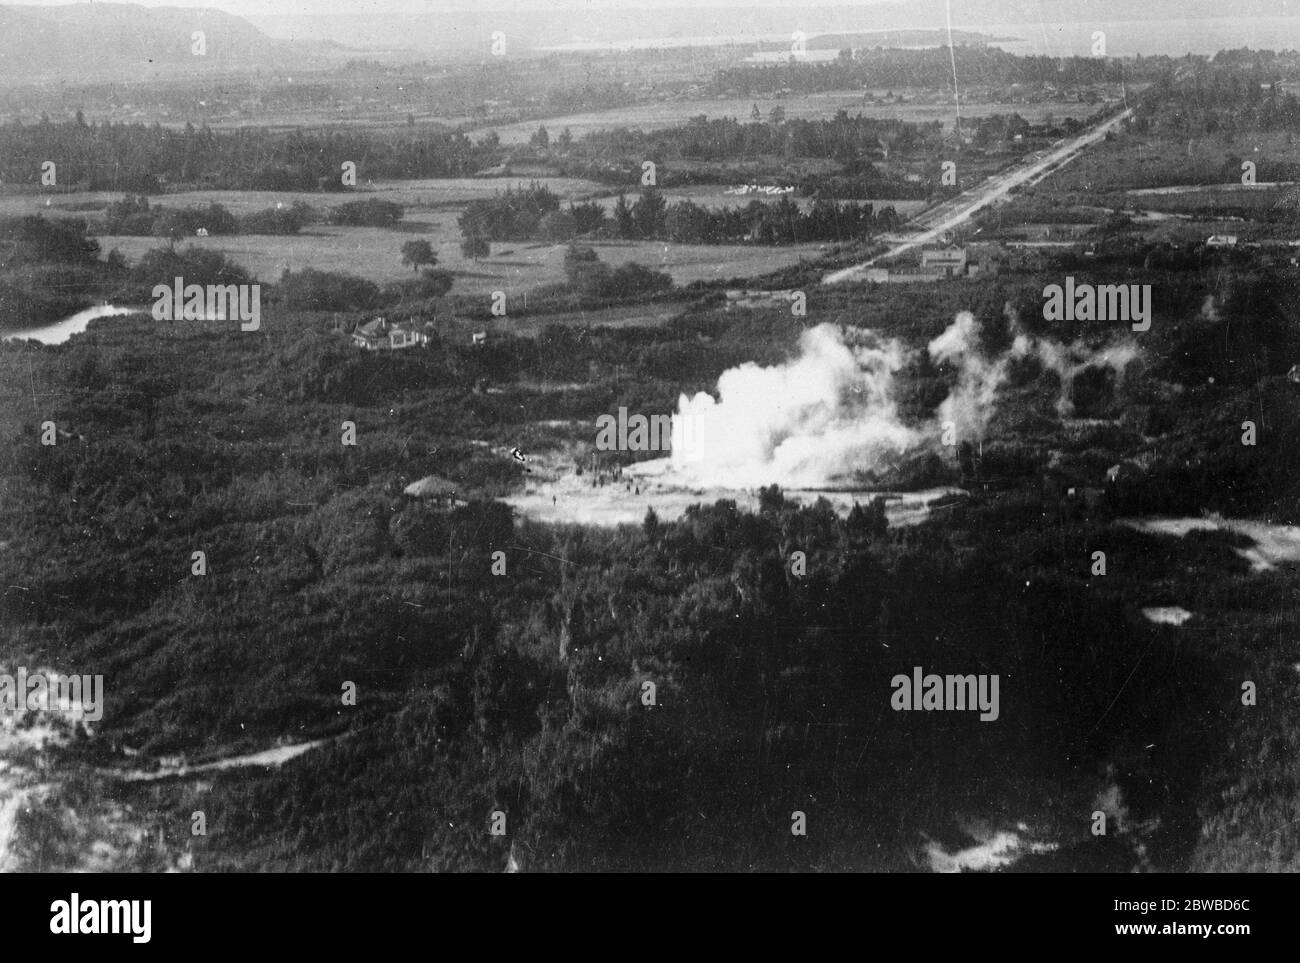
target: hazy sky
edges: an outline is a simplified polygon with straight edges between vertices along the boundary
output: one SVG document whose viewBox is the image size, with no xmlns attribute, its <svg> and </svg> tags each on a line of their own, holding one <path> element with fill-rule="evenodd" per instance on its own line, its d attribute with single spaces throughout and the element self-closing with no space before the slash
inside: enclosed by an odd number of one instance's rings
<svg viewBox="0 0 1300 963">
<path fill-rule="evenodd" d="M 696 6 L 715 7 L 787 7 L 868 6 L 895 3 L 899 0 L 784 0 L 703 0 L 697 3 L 690 0 L 477 0 L 340 0 L 129 0 L 144 6 L 213 7 L 240 15 L 323 14 L 335 13 L 356 14 L 383 12 L 418 12 L 432 10 L 575 10 L 632 11 L 658 7 L 680 8 Z M 15 5 L 67 5 L 68 0 L 14 0 Z M 960 0 L 954 0 L 954 6 L 960 6 Z"/>
<path fill-rule="evenodd" d="M 760 7 L 772 8 L 849 7 L 860 9 L 883 5 L 905 8 L 914 5 L 907 0 L 131 0 L 144 6 L 215 7 L 240 16 L 264 17 L 291 14 L 371 14 L 458 10 L 546 11 L 550 10 L 635 13 L 657 8 Z M 1290 8 L 1300 6 L 1300 1 L 1280 0 L 1185 0 L 1175 6 L 1181 16 L 1226 16 L 1249 17 L 1260 11 L 1275 15 L 1297 12 Z M 1092 0 L 1005 0 L 1005 6 L 987 0 L 981 6 L 1010 11 L 1019 7 L 1020 16 L 1011 15 L 1011 19 L 1036 19 L 1035 13 L 1054 14 L 1065 19 L 1085 19 Z M 56 6 L 68 4 L 68 0 L 0 0 L 0 4 Z M 961 21 L 966 0 L 951 0 L 954 21 Z M 1139 1 L 1128 8 L 1136 19 L 1149 13 Z"/>
</svg>

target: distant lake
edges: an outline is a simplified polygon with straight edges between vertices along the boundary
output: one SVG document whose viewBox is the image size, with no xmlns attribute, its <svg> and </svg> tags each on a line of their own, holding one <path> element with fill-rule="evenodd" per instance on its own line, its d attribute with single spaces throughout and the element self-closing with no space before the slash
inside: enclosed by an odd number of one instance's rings
<svg viewBox="0 0 1300 963">
<path fill-rule="evenodd" d="M 990 41 L 990 45 L 1021 55 L 1062 56 L 1091 56 L 1094 30 L 1105 33 L 1107 56 L 1213 54 L 1225 49 L 1300 49 L 1300 15 L 1268 17 L 1232 17 L 1107 21 L 1093 20 L 983 23 L 962 21 L 959 5 L 954 3 L 953 29 L 1012 39 Z M 710 36 L 623 37 L 614 39 L 553 44 L 540 49 L 556 51 L 593 50 L 637 50 L 659 48 L 769 44 L 790 45 L 791 33 L 747 32 L 739 26 L 731 32 Z M 855 16 L 840 8 L 804 11 L 798 25 L 810 40 L 822 34 L 868 33 L 880 30 L 867 11 Z M 787 62 L 790 57 L 789 49 L 758 53 L 752 60 Z M 833 59 L 839 52 L 809 49 L 803 60 Z M 886 32 L 925 28 L 914 25 L 886 28 Z M 944 43 L 941 32 L 935 43 Z"/>
<path fill-rule="evenodd" d="M 147 308 L 131 308 L 102 304 L 81 311 L 60 321 L 38 327 L 5 333 L 0 340 L 36 340 L 46 344 L 62 344 L 76 334 L 84 331 L 92 320 L 102 317 L 124 315 L 147 311 Z"/>
<path fill-rule="evenodd" d="M 1090 56 L 1093 31 L 1105 33 L 1105 51 L 1108 56 L 1214 54 L 1221 50 L 1242 48 L 1279 50 L 1300 48 L 1300 16 L 1248 18 L 1243 16 L 1199 19 L 1006 23 L 992 27 L 953 23 L 955 28 L 995 31 L 1001 36 L 1015 35 L 1019 41 L 997 42 L 990 44 L 1018 55 Z"/>
</svg>

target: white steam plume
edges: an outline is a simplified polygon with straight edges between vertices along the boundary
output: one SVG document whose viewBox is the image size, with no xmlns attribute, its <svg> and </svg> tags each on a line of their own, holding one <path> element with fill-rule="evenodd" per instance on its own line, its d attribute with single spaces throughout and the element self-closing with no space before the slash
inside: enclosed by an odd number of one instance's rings
<svg viewBox="0 0 1300 963">
<path fill-rule="evenodd" d="M 857 474 L 877 470 L 901 454 L 939 443 L 945 422 L 953 421 L 959 439 L 983 438 L 1014 361 L 1033 357 L 1061 378 L 1058 413 L 1070 414 L 1070 381 L 1084 368 L 1100 364 L 1120 373 L 1139 353 L 1133 341 L 1121 341 L 1093 350 L 1081 341 L 1068 344 L 1029 334 L 1011 317 L 1012 348 L 997 357 L 987 357 L 980 347 L 980 324 L 970 312 L 960 312 L 946 330 L 927 345 L 931 359 L 957 368 L 957 382 L 937 411 L 936 423 L 913 429 L 899 418 L 894 394 L 895 376 L 912 354 L 897 341 L 881 339 L 872 332 L 855 332 L 848 341 L 836 326 L 827 323 L 803 332 L 796 359 L 766 368 L 750 362 L 721 374 L 715 398 L 707 393 L 681 397 L 674 423 L 670 471 L 681 483 L 694 486 L 745 489 L 774 483 L 789 488 L 812 488 L 854 481 Z"/>
<path fill-rule="evenodd" d="M 1070 344 L 1036 336 L 1024 330 L 1010 310 L 1008 315 L 1013 341 L 1009 351 L 994 359 L 985 357 L 979 346 L 980 325 L 971 313 L 961 311 L 950 326 L 927 346 L 930 356 L 935 362 L 947 362 L 958 369 L 958 382 L 938 411 L 939 423 L 952 421 L 960 438 L 982 437 L 996 408 L 998 392 L 1006 380 L 1012 361 L 1034 358 L 1046 369 L 1056 373 L 1062 387 L 1055 407 L 1061 417 L 1071 415 L 1070 387 L 1075 376 L 1088 367 L 1104 366 L 1119 374 L 1139 355 L 1139 349 L 1130 338 L 1092 349 L 1080 339 Z"/>
<path fill-rule="evenodd" d="M 848 344 L 834 325 L 824 324 L 802 333 L 799 356 L 788 363 L 765 368 L 749 362 L 719 377 L 716 400 L 707 393 L 681 397 L 674 431 L 673 472 L 701 486 L 745 488 L 774 483 L 787 487 L 814 487 L 850 478 L 853 472 L 877 467 L 882 457 L 916 446 L 920 436 L 899 421 L 893 396 L 893 377 L 906 360 L 906 350 L 896 341 L 883 341 L 867 331 Z"/>
<path fill-rule="evenodd" d="M 964 439 L 982 437 L 994 411 L 997 393 L 1007 376 L 1011 356 L 1005 355 L 996 361 L 983 357 L 978 344 L 980 329 L 978 322 L 970 312 L 960 312 L 948 328 L 928 344 L 928 351 L 932 360 L 952 364 L 959 371 L 957 383 L 937 412 L 941 429 L 948 421 L 954 425 L 958 437 Z"/>
</svg>

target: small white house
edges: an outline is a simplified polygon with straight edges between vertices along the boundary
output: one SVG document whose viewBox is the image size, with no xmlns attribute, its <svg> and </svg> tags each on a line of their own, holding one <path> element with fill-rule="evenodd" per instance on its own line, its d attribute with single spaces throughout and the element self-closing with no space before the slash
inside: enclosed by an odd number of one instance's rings
<svg viewBox="0 0 1300 963">
<path fill-rule="evenodd" d="M 366 350 L 398 350 L 410 347 L 427 345 L 429 340 L 428 325 L 421 328 L 411 324 L 389 323 L 382 317 L 357 327 L 352 334 L 353 343 Z"/>
</svg>

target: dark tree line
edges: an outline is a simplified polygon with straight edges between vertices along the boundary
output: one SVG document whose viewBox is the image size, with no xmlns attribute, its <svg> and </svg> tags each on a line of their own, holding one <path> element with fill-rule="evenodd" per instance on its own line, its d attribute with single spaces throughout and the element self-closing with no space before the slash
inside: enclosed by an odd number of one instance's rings
<svg viewBox="0 0 1300 963">
<path fill-rule="evenodd" d="M 543 240 L 564 241 L 575 237 L 659 240 L 700 244 L 750 242 L 766 244 L 788 244 L 821 241 L 842 241 L 897 227 L 899 220 L 892 206 L 876 212 L 871 204 L 818 200 L 806 211 L 786 196 L 771 204 L 755 200 L 742 207 L 706 207 L 685 199 L 671 203 L 657 190 L 649 187 L 632 203 L 620 195 L 609 214 L 597 203 L 572 204 L 562 211 L 558 196 L 542 185 L 534 184 L 526 188 L 510 189 L 493 198 L 473 201 L 457 222 L 466 238 L 499 241 Z"/>
<path fill-rule="evenodd" d="M 688 123 L 664 130 L 645 131 L 622 128 L 591 132 L 580 140 L 577 150 L 593 157 L 622 156 L 717 161 L 749 159 L 765 156 L 836 159 L 845 163 L 865 157 L 884 158 L 892 151 L 902 154 L 939 147 L 943 126 L 938 122 L 917 123 L 850 114 L 842 109 L 832 119 L 799 119 L 742 123 L 733 117 L 709 119 L 702 115 L 692 118 Z"/>
<path fill-rule="evenodd" d="M 217 189 L 297 190 L 345 191 L 343 164 L 355 163 L 359 184 L 371 178 L 400 179 L 466 176 L 497 161 L 499 149 L 473 143 L 464 135 L 438 132 L 418 134 L 347 131 L 303 131 L 277 132 L 255 127 L 220 132 L 188 125 L 182 130 L 138 124 L 88 124 L 74 120 L 65 123 L 11 124 L 0 126 L 0 178 L 11 183 L 41 185 L 43 163 L 54 162 L 57 187 L 158 194 L 166 184 L 198 184 Z"/>
<path fill-rule="evenodd" d="M 109 205 L 105 212 L 104 233 L 114 235 L 176 237 L 193 236 L 202 232 L 209 235 L 264 234 L 288 235 L 297 233 L 312 220 L 312 208 L 299 202 L 288 208 L 272 208 L 242 216 L 235 215 L 216 201 L 203 206 L 172 208 L 151 204 L 145 195 L 129 195 Z"/>
</svg>

